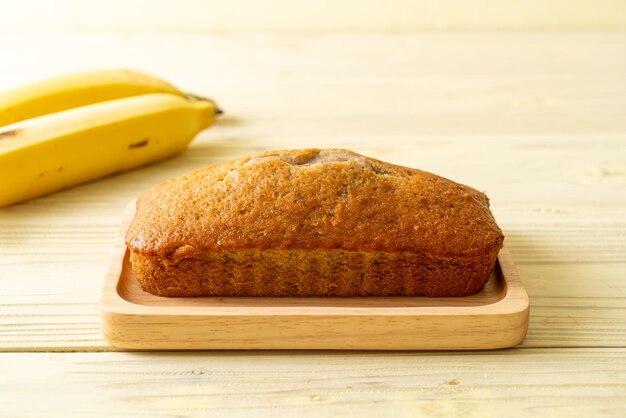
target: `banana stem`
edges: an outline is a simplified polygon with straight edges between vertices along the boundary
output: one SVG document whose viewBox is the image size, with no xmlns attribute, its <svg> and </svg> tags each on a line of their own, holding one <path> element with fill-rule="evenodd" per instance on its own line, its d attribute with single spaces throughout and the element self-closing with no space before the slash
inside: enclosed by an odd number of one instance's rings
<svg viewBox="0 0 626 418">
<path fill-rule="evenodd" d="M 217 104 L 214 100 L 209 98 L 197 95 L 190 93 L 185 93 L 186 97 L 190 100 L 195 101 L 206 101 L 212 103 L 214 106 L 216 115 L 220 115 L 224 113 L 224 112 Z"/>
</svg>

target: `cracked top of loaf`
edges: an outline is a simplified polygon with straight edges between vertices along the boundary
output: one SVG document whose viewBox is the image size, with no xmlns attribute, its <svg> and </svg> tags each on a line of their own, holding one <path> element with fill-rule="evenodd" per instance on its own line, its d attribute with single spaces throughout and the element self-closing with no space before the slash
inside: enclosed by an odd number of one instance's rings
<svg viewBox="0 0 626 418">
<path fill-rule="evenodd" d="M 137 211 L 126 237 L 128 248 L 141 254 L 175 259 L 198 256 L 202 253 L 252 249 L 323 250 L 338 249 L 369 252 L 415 252 L 440 257 L 467 257 L 480 256 L 502 246 L 503 236 L 490 211 L 488 198 L 477 190 L 424 171 L 390 164 L 346 150 L 336 149 L 307 149 L 264 152 L 236 160 L 203 168 L 159 184 L 144 193 L 137 201 Z"/>
</svg>

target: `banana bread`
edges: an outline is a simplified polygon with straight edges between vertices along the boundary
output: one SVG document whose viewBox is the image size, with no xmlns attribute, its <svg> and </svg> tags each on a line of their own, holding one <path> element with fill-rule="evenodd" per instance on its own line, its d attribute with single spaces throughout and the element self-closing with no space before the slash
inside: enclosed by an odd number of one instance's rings
<svg viewBox="0 0 626 418">
<path fill-rule="evenodd" d="M 137 211 L 126 237 L 133 270 L 145 291 L 162 296 L 463 296 L 479 292 L 488 280 L 504 238 L 490 211 L 488 198 L 477 190 L 420 170 L 385 163 L 347 150 L 327 149 L 309 149 L 265 152 L 237 160 L 200 169 L 157 185 L 143 194 L 137 201 Z"/>
</svg>

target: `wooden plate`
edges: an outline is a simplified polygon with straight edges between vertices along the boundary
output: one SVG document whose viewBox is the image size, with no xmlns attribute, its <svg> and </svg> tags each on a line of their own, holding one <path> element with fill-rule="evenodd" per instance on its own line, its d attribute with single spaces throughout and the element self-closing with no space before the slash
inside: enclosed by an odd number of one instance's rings
<svg viewBox="0 0 626 418">
<path fill-rule="evenodd" d="M 134 201 L 126 210 L 103 287 L 101 303 L 103 333 L 110 344 L 117 347 L 131 349 L 350 349 L 385 350 L 446 349 L 489 349 L 511 347 L 521 342 L 526 335 L 528 324 L 529 299 L 507 249 L 501 251 L 492 276 L 483 291 L 473 296 L 453 298 L 391 297 L 319 298 L 217 297 L 167 298 L 152 295 L 142 290 L 131 268 L 124 237 L 135 212 Z"/>
</svg>

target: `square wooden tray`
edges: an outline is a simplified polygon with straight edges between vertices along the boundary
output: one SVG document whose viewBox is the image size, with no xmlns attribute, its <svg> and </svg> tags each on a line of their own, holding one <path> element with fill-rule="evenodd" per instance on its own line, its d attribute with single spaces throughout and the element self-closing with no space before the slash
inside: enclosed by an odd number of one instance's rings
<svg viewBox="0 0 626 418">
<path fill-rule="evenodd" d="M 198 297 L 186 298 L 170 298 L 154 296 L 142 290 L 132 271 L 124 238 L 135 212 L 134 201 L 126 210 L 105 279 L 101 301 L 102 327 L 105 338 L 113 346 L 130 349 L 351 349 L 378 350 L 491 349 L 515 346 L 525 338 L 528 325 L 529 299 L 507 249 L 502 249 L 489 282 L 481 292 L 473 296 L 454 298 L 399 297 L 311 298 Z"/>
</svg>

